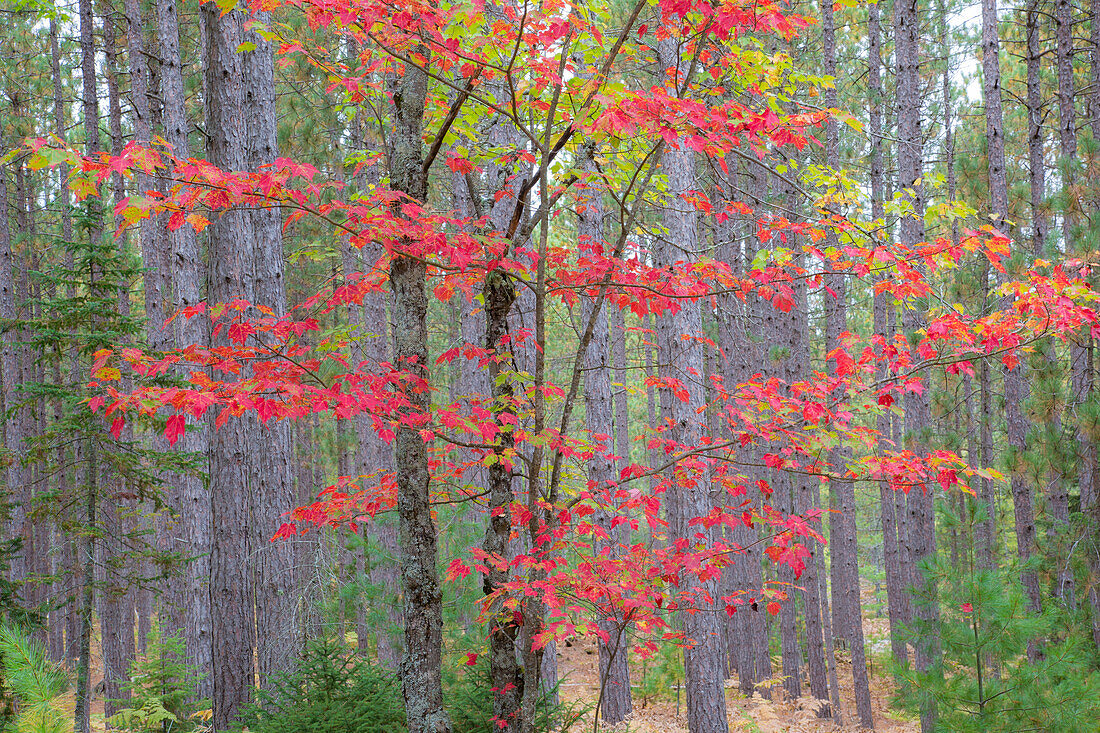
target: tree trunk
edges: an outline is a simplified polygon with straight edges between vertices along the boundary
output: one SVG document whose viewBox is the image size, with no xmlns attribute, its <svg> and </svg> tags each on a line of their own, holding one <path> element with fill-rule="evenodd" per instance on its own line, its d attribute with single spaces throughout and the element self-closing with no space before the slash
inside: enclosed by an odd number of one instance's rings
<svg viewBox="0 0 1100 733">
<path fill-rule="evenodd" d="M 898 137 L 898 186 L 906 190 L 914 214 L 901 218 L 900 235 L 903 245 L 914 246 L 924 239 L 924 201 L 920 181 L 923 172 L 922 155 L 919 20 L 919 3 L 915 0 L 898 0 L 894 12 L 896 45 Z M 908 497 L 908 541 L 916 596 L 915 615 L 922 621 L 921 634 L 915 647 L 916 668 L 923 671 L 934 669 L 939 660 L 938 613 L 935 582 L 921 577 L 920 565 L 935 555 L 935 524 L 932 486 L 912 490 Z M 928 392 L 920 394 L 907 393 L 904 400 L 906 443 L 917 455 L 927 452 L 931 418 Z M 906 308 L 903 317 L 903 327 L 907 334 L 914 334 L 925 325 L 924 307 Z M 934 702 L 926 702 L 921 709 L 921 733 L 932 733 L 935 727 L 936 714 Z"/>
<path fill-rule="evenodd" d="M 908 653 L 903 627 L 908 616 L 903 565 L 898 542 L 898 520 L 894 492 L 885 480 L 880 485 L 880 517 L 883 541 L 884 568 L 886 579 L 888 611 L 892 656 L 900 664 L 907 663 Z M 869 121 L 871 149 L 871 168 L 870 173 L 872 218 L 876 221 L 884 221 L 885 183 L 883 153 L 883 101 L 880 12 L 878 4 L 868 6 L 869 22 L 869 49 L 868 62 L 871 99 Z M 880 334 L 891 344 L 894 335 L 889 327 L 891 305 L 885 292 L 874 295 L 873 317 L 875 334 Z M 878 415 L 875 426 L 882 441 L 891 439 L 891 415 L 884 411 Z M 877 375 L 881 381 L 888 377 L 887 367 L 882 364 Z"/>
<path fill-rule="evenodd" d="M 443 708 L 442 677 L 442 606 L 436 567 L 436 531 L 431 516 L 429 499 L 430 479 L 427 449 L 418 431 L 403 423 L 398 429 L 395 444 L 395 459 L 402 558 L 402 575 L 405 609 L 405 653 L 402 664 L 402 680 L 409 733 L 449 733 L 452 727 L 449 716 Z M 414 410 L 427 413 L 430 403 L 427 364 L 427 325 L 426 269 L 423 262 L 396 254 L 389 270 L 393 295 L 394 365 L 408 374 L 405 389 Z M 427 73 L 409 63 L 401 76 L 390 81 L 394 105 L 394 122 L 390 140 L 389 170 L 392 187 L 417 202 L 427 201 L 427 179 L 423 168 L 422 130 L 427 91 Z M 399 206 L 393 215 L 401 216 Z M 418 50 L 427 57 L 426 49 Z"/>
<path fill-rule="evenodd" d="M 1055 0 L 1056 68 L 1058 81 L 1059 135 L 1063 197 L 1063 236 L 1066 256 L 1083 256 L 1086 250 L 1079 249 L 1077 212 L 1079 205 L 1076 191 L 1077 145 L 1074 74 L 1073 69 L 1073 4 L 1071 0 Z M 1060 475 L 1050 482 L 1047 499 L 1050 516 L 1052 540 L 1069 530 L 1069 482 L 1075 478 L 1077 483 L 1088 483 L 1094 469 L 1089 440 L 1075 424 L 1073 429 L 1079 460 L 1072 470 L 1079 472 L 1079 476 Z M 1075 339 L 1069 341 L 1070 377 L 1073 403 L 1080 404 L 1087 396 L 1089 380 L 1086 349 Z M 1059 567 L 1054 595 L 1066 606 L 1073 607 L 1075 600 L 1074 578 L 1065 558 L 1059 553 L 1054 559 Z M 1080 340 L 1089 340 L 1088 331 L 1082 331 Z M 1052 546 L 1057 547 L 1058 541 L 1052 541 Z"/>
<path fill-rule="evenodd" d="M 1026 8 L 1027 66 L 1026 74 L 1028 125 L 1028 149 L 1032 255 L 1038 257 L 1043 250 L 1048 232 L 1048 223 L 1044 205 L 1045 181 L 1045 161 L 1043 123 L 1043 99 L 1040 75 L 1043 45 L 1039 36 L 1041 19 L 1039 0 L 1029 0 Z M 1034 500 L 1030 484 L 1019 471 L 1012 471 L 1011 482 L 1017 552 L 1022 569 L 1021 580 L 1030 612 L 1038 614 L 1041 610 L 1040 586 L 1037 572 L 1027 569 L 1035 549 Z M 1031 390 L 1022 365 L 1006 373 L 1005 388 L 1006 405 L 1022 405 Z M 1019 451 L 1025 449 L 1028 427 L 1021 412 L 1014 420 L 1010 413 L 1007 427 L 1010 446 Z M 1039 661 L 1039 645 L 1033 641 L 1028 644 L 1028 659 L 1033 665 Z"/>
<path fill-rule="evenodd" d="M 257 659 L 260 686 L 266 686 L 272 674 L 294 668 L 300 648 L 299 595 L 295 542 L 270 542 L 284 514 L 296 507 L 291 457 L 290 422 L 270 421 L 260 429 L 252 431 L 251 478 L 251 549 L 254 558 Z M 246 166 L 249 171 L 273 164 L 277 156 L 277 119 L 273 48 L 270 41 L 254 31 L 243 32 L 242 41 L 254 43 L 255 49 L 240 53 L 243 94 L 243 110 L 247 111 Z M 256 304 L 269 307 L 277 318 L 287 314 L 281 208 L 257 208 L 251 214 L 253 243 L 253 297 Z M 254 16 L 263 23 L 269 19 L 265 12 Z"/>
<path fill-rule="evenodd" d="M 255 680 L 255 579 L 251 561 L 250 507 L 255 489 L 253 471 L 254 434 L 261 429 L 255 416 L 231 418 L 217 430 L 211 422 L 210 477 L 213 534 L 210 556 L 210 606 L 219 610 L 211 614 L 212 668 L 214 727 L 221 729 L 230 727 L 240 707 L 248 702 Z M 202 18 L 206 31 L 206 76 L 207 158 L 225 171 L 248 169 L 249 122 L 242 86 L 245 80 L 244 56 L 237 48 L 246 40 L 242 25 L 248 17 L 239 11 L 225 14 L 211 4 L 202 5 Z M 250 212 L 238 209 L 225 212 L 210 224 L 210 280 L 209 297 L 212 302 L 229 302 L 236 298 L 255 299 L 254 281 L 256 236 Z M 221 337 L 211 340 L 214 346 L 230 345 L 223 329 Z"/>
<path fill-rule="evenodd" d="M 1090 0 L 1090 75 L 1091 87 L 1089 116 L 1093 139 L 1100 140 L 1100 0 Z M 1097 458 L 1097 442 L 1090 439 L 1088 448 L 1093 467 L 1090 473 L 1090 481 L 1081 486 L 1081 509 L 1085 516 L 1086 525 L 1095 534 L 1100 523 L 1100 472 L 1095 465 Z M 1094 645 L 1100 649 L 1100 587 L 1095 583 L 1088 583 L 1088 589 Z M 1093 578 L 1100 577 L 1100 556 L 1094 551 L 1088 553 L 1088 565 L 1090 574 Z M 1090 369 L 1090 398 L 1095 400 L 1095 372 Z M 1094 354 L 1095 344 L 1090 341 L 1090 362 Z"/>
<path fill-rule="evenodd" d="M 737 668 L 741 693 L 751 697 L 756 691 L 756 684 L 772 677 L 766 615 L 761 604 L 760 591 L 763 587 L 762 559 L 758 544 L 758 532 L 741 522 L 730 528 L 729 539 L 732 546 L 743 548 L 732 565 L 730 590 L 746 602 L 740 604 L 730 620 L 731 628 L 729 653 L 734 658 L 731 665 Z M 759 362 L 759 337 L 754 335 L 754 309 L 731 293 L 723 293 L 718 296 L 718 346 L 723 357 L 720 363 L 720 370 L 726 390 L 733 392 L 754 373 Z M 747 216 L 737 222 L 742 232 L 730 232 L 727 237 L 720 229 L 717 256 L 735 273 L 743 272 L 759 244 L 755 236 L 755 217 Z M 746 171 L 743 177 L 750 196 L 749 204 L 755 207 L 760 205 L 764 183 L 762 168 L 757 167 L 752 171 Z M 724 202 L 733 202 L 737 189 L 733 179 L 727 181 L 721 196 Z M 770 690 L 762 687 L 761 694 L 770 697 Z M 753 451 L 745 450 L 746 457 L 751 460 Z"/>
<path fill-rule="evenodd" d="M 65 588 L 71 585 L 67 577 L 71 569 L 70 555 L 71 539 L 64 536 L 63 531 L 59 525 L 55 527 L 56 552 L 53 571 L 53 596 L 56 602 L 65 594 L 64 603 L 48 612 L 50 658 L 59 661 L 70 658 L 69 650 L 74 648 L 72 636 L 65 638 L 69 620 L 75 618 L 76 599 L 65 593 Z M 61 58 L 56 18 L 50 17 L 51 74 L 53 85 L 54 131 L 61 139 L 65 138 L 67 110 L 61 74 Z M 67 187 L 68 165 L 58 167 L 58 204 L 60 209 L 61 237 L 66 248 L 73 238 L 69 191 Z M 72 474 L 70 470 L 63 468 L 57 472 L 57 492 L 64 497 L 71 489 Z M 53 368 L 55 383 L 62 385 L 62 354 L 58 351 Z M 61 419 L 64 402 L 60 397 L 54 401 L 53 409 L 55 422 Z M 60 467 L 67 465 L 67 449 L 63 446 L 58 448 L 56 458 Z M 1 206 L 3 221 L 0 226 L 8 227 L 6 203 Z M 0 194 L 6 195 L 6 184 L 0 174 Z M 0 268 L 0 277 L 10 271 Z M 0 292 L 0 301 L 8 296 Z M 11 395 L 5 382 L 5 393 Z"/>
<path fill-rule="evenodd" d="M 703 596 L 716 597 L 716 587 L 713 581 L 705 583 L 695 580 L 701 587 L 695 591 L 695 606 L 699 612 L 682 615 L 683 631 L 693 645 L 684 649 L 688 728 L 694 733 L 724 732 L 728 730 L 724 691 L 725 665 L 721 631 L 713 602 Z M 678 379 L 688 394 L 688 400 L 670 399 L 662 413 L 671 422 L 670 439 L 683 446 L 696 446 L 703 432 L 699 411 L 704 405 L 705 391 L 700 381 L 704 370 L 702 346 L 681 337 L 701 333 L 701 304 L 685 300 L 678 312 L 658 318 L 657 341 L 665 378 Z M 660 242 L 656 258 L 661 266 L 674 267 L 677 262 L 691 261 L 698 250 L 699 241 L 695 207 L 685 199 L 685 193 L 696 189 L 695 156 L 690 150 L 668 146 L 662 154 L 661 169 L 668 177 L 668 191 L 662 206 L 663 223 L 668 232 L 668 240 Z M 678 463 L 671 472 L 666 499 L 670 538 L 688 540 L 689 548 L 698 529 L 689 525 L 690 518 L 707 515 L 712 503 L 697 469 Z M 658 66 L 662 69 L 674 69 L 672 94 L 682 75 L 682 63 L 675 41 L 669 37 L 658 44 Z"/>
<path fill-rule="evenodd" d="M 181 630 L 188 661 L 195 669 L 213 670 L 210 555 L 213 531 L 212 498 L 201 475 L 188 473 L 174 476 L 169 487 L 168 504 L 177 510 L 179 519 L 174 535 L 180 538 L 171 548 L 191 559 L 183 565 L 181 576 L 170 585 L 166 601 L 168 613 L 162 613 L 162 630 Z M 165 139 L 178 158 L 188 158 L 188 123 L 180 51 L 180 41 L 176 0 L 156 0 L 156 8 L 160 71 L 159 78 Z M 196 235 L 190 227 L 185 226 L 168 233 L 167 254 L 170 262 L 172 303 L 176 309 L 193 307 L 203 299 L 207 275 Z M 210 344 L 206 317 L 175 320 L 170 342 L 177 346 Z M 200 420 L 189 425 L 177 445 L 181 452 L 205 457 L 211 449 L 210 424 Z M 214 700 L 214 674 L 200 676 L 196 688 L 196 698 Z M 176 629 L 165 625 L 171 619 Z"/>
<path fill-rule="evenodd" d="M 81 572 L 81 599 L 79 608 L 78 649 L 74 717 L 74 733 L 91 733 L 90 715 L 92 699 L 91 674 L 91 653 L 96 551 L 95 533 L 99 467 L 96 458 L 97 449 L 92 438 L 85 441 L 86 462 L 84 486 L 84 512 L 85 536 L 81 538 L 80 562 Z M 82 0 L 81 5 L 82 26 L 84 18 L 83 7 L 91 0 Z M 90 8 L 88 14 L 90 20 Z"/>
<path fill-rule="evenodd" d="M 398 540 L 395 522 L 391 516 L 380 516 L 368 524 L 363 531 L 369 547 L 378 547 L 373 556 L 358 558 L 362 568 L 362 578 L 383 589 L 386 623 L 375 632 L 377 657 L 380 664 L 395 671 L 399 668 L 402 654 L 402 605 Z M 391 343 L 383 324 L 389 323 L 386 306 L 387 294 L 380 292 L 366 293 L 359 307 L 352 305 L 348 311 L 358 336 L 353 348 L 353 355 L 359 368 L 365 371 L 378 370 L 381 364 L 390 362 L 392 354 Z M 383 475 L 394 471 L 393 450 L 375 431 L 369 415 L 361 414 L 355 419 L 357 472 L 369 483 L 380 481 Z M 346 278 L 358 272 L 373 276 L 383 253 L 379 243 L 369 243 L 358 251 L 349 243 L 342 248 L 343 272 Z M 373 150 L 374 144 L 363 137 L 365 130 L 363 118 L 357 112 L 352 129 L 352 145 L 355 152 Z M 365 605 L 361 600 L 357 621 L 358 644 L 362 654 L 366 652 L 369 634 L 366 622 Z M 377 185 L 380 171 L 376 165 L 361 172 L 355 182 L 365 192 L 369 185 Z M 358 56 L 358 45 L 350 47 L 351 54 Z"/>
<path fill-rule="evenodd" d="M 830 519 L 830 535 L 833 543 L 834 627 L 849 642 L 853 667 L 853 680 L 857 711 L 862 727 L 873 728 L 873 722 L 863 634 L 858 563 L 854 484 L 849 481 L 837 480 L 829 482 L 831 490 L 835 485 L 839 512 Z M 827 357 L 834 349 L 843 348 L 840 335 L 848 330 L 846 302 L 846 276 L 841 273 L 826 275 L 826 288 L 836 293 L 833 298 L 826 297 L 825 351 Z M 836 48 L 834 12 L 832 6 L 822 5 L 823 52 L 826 74 L 836 76 Z M 826 163 L 832 168 L 839 168 L 839 133 L 835 119 L 826 121 Z M 837 449 L 830 452 L 829 460 L 834 473 L 841 474 L 846 470 L 847 450 Z M 826 106 L 838 107 L 836 87 L 825 90 Z M 828 233 L 830 246 L 837 246 L 835 233 Z M 877 110 L 878 99 L 873 103 Z"/>
<path fill-rule="evenodd" d="M 3 330 L 0 346 L 0 368 L 2 375 L 4 420 L 3 431 L 5 449 L 12 455 L 4 467 L 5 485 L 11 505 L 7 536 L 13 538 L 25 538 L 26 519 L 24 494 L 27 482 L 26 475 L 23 424 L 18 412 L 13 406 L 20 397 L 22 352 L 15 320 L 17 316 L 17 299 L 15 279 L 16 258 L 13 252 L 9 222 L 9 209 L 6 170 L 0 170 L 0 325 Z M 10 580 L 20 582 L 26 578 L 27 571 L 24 554 L 21 550 L 12 557 L 9 570 Z"/>
<path fill-rule="evenodd" d="M 595 451 L 587 466 L 589 485 L 595 494 L 608 490 L 618 477 L 615 473 L 613 437 L 616 433 L 614 423 L 610 360 L 613 355 L 609 340 L 608 304 L 602 298 L 594 299 L 586 297 L 582 301 L 581 324 L 586 325 L 594 318 L 594 328 L 583 358 L 585 410 L 585 421 Z M 617 616 L 600 620 L 601 629 L 609 636 L 609 642 L 599 641 L 599 714 L 605 725 L 618 725 L 631 711 L 630 680 L 627 662 L 627 641 L 625 621 Z M 579 247 L 583 250 L 605 250 L 604 215 L 600 190 L 585 191 L 577 203 Z M 598 552 L 606 549 L 610 557 L 618 556 L 623 538 L 621 529 L 612 527 L 612 514 L 600 511 L 595 518 L 611 538 L 595 548 Z M 594 173 L 595 166 L 588 160 L 585 167 Z"/>
</svg>

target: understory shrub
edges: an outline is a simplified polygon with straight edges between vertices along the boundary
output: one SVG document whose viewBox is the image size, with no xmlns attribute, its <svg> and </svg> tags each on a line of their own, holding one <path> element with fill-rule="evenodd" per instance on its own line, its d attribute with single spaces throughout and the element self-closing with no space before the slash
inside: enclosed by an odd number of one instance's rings
<svg viewBox="0 0 1100 733">
<path fill-rule="evenodd" d="M 201 723 L 202 712 L 209 713 L 207 700 L 194 700 L 199 676 L 186 662 L 184 641 L 179 635 L 165 637 L 155 625 L 147 638 L 146 652 L 133 662 L 130 669 L 130 680 L 122 686 L 131 692 L 127 707 L 118 711 L 109 721 L 114 728 L 132 733 L 197 733 L 205 728 Z"/>
<path fill-rule="evenodd" d="M 462 665 L 449 669 L 446 678 L 445 702 L 452 719 L 454 733 L 496 733 L 501 729 L 494 719 L 492 686 L 487 655 L 481 654 L 473 666 Z M 558 693 L 560 683 L 541 692 L 536 705 L 535 731 L 539 733 L 556 733 L 567 730 L 582 717 L 587 708 L 577 704 L 561 702 Z"/>
<path fill-rule="evenodd" d="M 399 680 L 395 674 L 359 657 L 344 644 L 336 640 L 320 639 L 309 643 L 300 658 L 296 671 L 277 674 L 268 688 L 257 692 L 255 701 L 243 709 L 238 719 L 239 725 L 253 733 L 403 733 L 406 729 L 403 699 Z"/>
</svg>

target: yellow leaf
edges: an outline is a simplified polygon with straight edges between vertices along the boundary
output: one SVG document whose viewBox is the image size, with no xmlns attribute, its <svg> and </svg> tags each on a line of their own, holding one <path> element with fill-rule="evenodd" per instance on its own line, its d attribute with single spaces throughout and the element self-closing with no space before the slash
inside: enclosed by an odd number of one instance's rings
<svg viewBox="0 0 1100 733">
<path fill-rule="evenodd" d="M 121 377 L 121 373 L 119 369 L 114 367 L 103 367 L 94 374 L 95 379 L 106 381 L 118 381 Z"/>
</svg>

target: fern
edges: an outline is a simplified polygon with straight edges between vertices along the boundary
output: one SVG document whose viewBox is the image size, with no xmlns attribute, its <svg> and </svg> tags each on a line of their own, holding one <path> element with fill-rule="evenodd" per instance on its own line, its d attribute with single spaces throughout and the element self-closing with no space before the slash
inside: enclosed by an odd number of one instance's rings
<svg viewBox="0 0 1100 733">
<path fill-rule="evenodd" d="M 66 718 L 58 699 L 68 689 L 69 681 L 65 671 L 48 660 L 44 648 L 32 639 L 19 627 L 4 622 L 0 627 L 0 654 L 5 682 L 16 700 L 16 715 L 10 727 L 16 733 L 63 733 L 69 729 Z"/>
</svg>

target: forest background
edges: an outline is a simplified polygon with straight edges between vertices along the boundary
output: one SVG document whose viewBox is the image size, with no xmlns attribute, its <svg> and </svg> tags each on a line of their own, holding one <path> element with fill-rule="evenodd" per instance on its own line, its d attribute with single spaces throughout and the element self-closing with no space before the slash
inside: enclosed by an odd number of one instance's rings
<svg viewBox="0 0 1100 733">
<path fill-rule="evenodd" d="M 7 550 L 3 652 L 8 719 L 57 723 L 57 676 L 25 674 L 71 664 L 75 674 L 75 730 L 91 729 L 93 637 L 100 637 L 106 719 L 130 731 L 200 726 L 269 730 L 342 688 L 320 717 L 371 707 L 373 729 L 530 731 L 563 725 L 554 645 L 592 638 L 599 646 L 596 708 L 579 725 L 629 725 L 638 690 L 684 688 L 691 733 L 729 730 L 731 694 L 814 698 L 818 716 L 873 728 L 868 661 L 886 654 L 865 638 L 863 617 L 886 613 L 897 705 L 927 730 L 1095 730 L 1100 605 L 1094 288 L 1096 139 L 1100 138 L 1100 31 L 1094 6 L 982 3 L 980 24 L 957 23 L 962 6 L 913 0 L 818 7 L 761 2 L 453 3 L 296 0 L 242 4 L 80 0 L 75 6 L 24 1 L 4 7 L 0 276 Z M 840 699 L 839 665 L 852 677 L 851 699 Z"/>
</svg>

